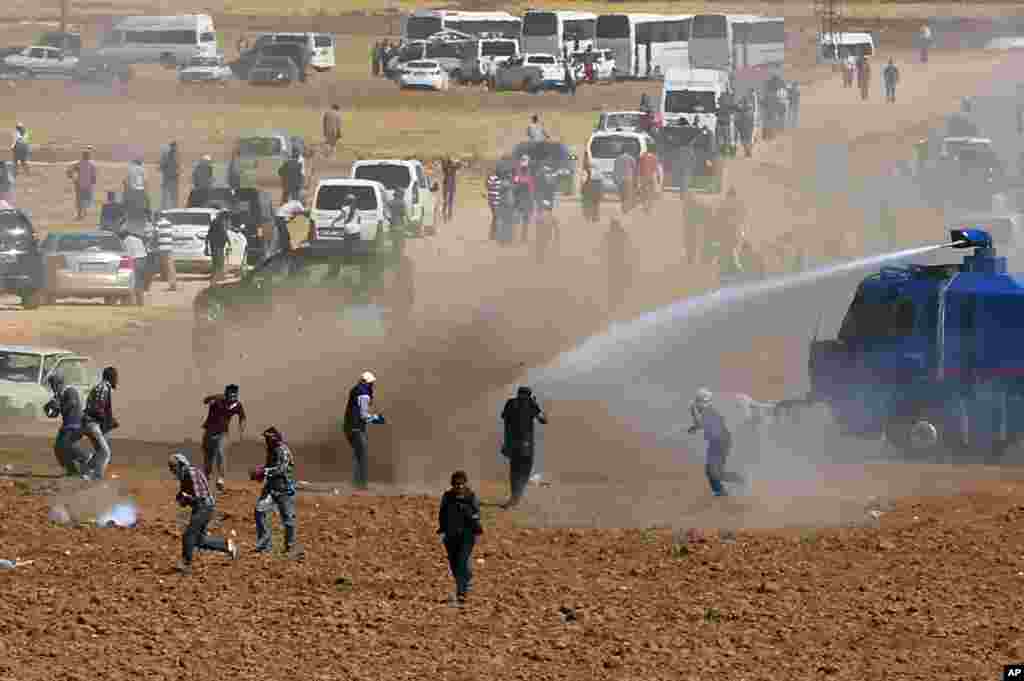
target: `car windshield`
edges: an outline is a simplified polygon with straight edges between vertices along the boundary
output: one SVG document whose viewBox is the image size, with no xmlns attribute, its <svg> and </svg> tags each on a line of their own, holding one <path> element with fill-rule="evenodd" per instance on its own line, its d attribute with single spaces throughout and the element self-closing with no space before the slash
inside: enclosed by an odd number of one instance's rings
<svg viewBox="0 0 1024 681">
<path fill-rule="evenodd" d="M 92 233 L 65 233 L 60 235 L 55 234 L 48 236 L 47 241 L 51 247 L 46 250 L 61 252 L 82 252 L 88 250 L 108 252 L 121 252 L 123 248 L 121 239 L 114 234 Z"/>
<path fill-rule="evenodd" d="M 397 189 L 404 190 L 411 182 L 412 177 L 409 168 L 403 165 L 391 164 L 360 165 L 355 172 L 355 178 L 360 179 L 371 180 L 379 182 L 389 189 Z"/>
<path fill-rule="evenodd" d="M 325 35 L 317 35 L 315 38 L 315 43 L 316 47 L 321 48 L 332 47 L 332 37 Z"/>
<path fill-rule="evenodd" d="M 0 352 L 0 381 L 6 381 L 22 383 L 35 383 L 39 381 L 42 362 L 42 356 L 38 354 L 7 352 Z"/>
<path fill-rule="evenodd" d="M 179 226 L 188 225 L 208 227 L 211 221 L 210 215 L 207 213 L 168 212 L 160 214 L 160 217 L 168 220 L 172 225 Z"/>
<path fill-rule="evenodd" d="M 438 66 L 436 62 L 424 61 L 415 61 L 407 63 L 407 68 L 416 69 L 434 69 Z"/>
<path fill-rule="evenodd" d="M 685 90 L 667 92 L 664 111 L 671 113 L 717 113 L 716 97 L 714 92 Z"/>
<path fill-rule="evenodd" d="M 555 64 L 555 58 L 551 56 L 545 55 L 535 55 L 527 57 L 527 63 L 538 64 Z"/>
<path fill-rule="evenodd" d="M 32 236 L 28 228 L 28 223 L 22 215 L 15 211 L 0 211 L 0 251 L 24 251 L 30 246 Z"/>
<path fill-rule="evenodd" d="M 302 51 L 301 47 L 297 45 L 281 44 L 273 44 L 262 48 L 262 55 L 269 57 L 286 57 L 291 58 L 301 53 Z"/>
<path fill-rule="evenodd" d="M 276 43 L 286 43 L 303 45 L 308 44 L 308 36 L 304 34 L 289 35 L 285 34 L 276 34 Z"/>
<path fill-rule="evenodd" d="M 324 185 L 318 190 L 316 202 L 316 210 L 340 210 L 346 196 L 350 194 L 355 195 L 357 210 L 377 210 L 376 194 L 371 186 L 336 185 Z"/>
<path fill-rule="evenodd" d="M 517 146 L 513 152 L 513 158 L 520 158 L 524 155 L 528 156 L 530 160 L 535 162 L 554 161 L 565 161 L 569 159 L 570 153 L 568 148 L 564 145 L 556 143 L 525 143 Z"/>
<path fill-rule="evenodd" d="M 624 152 L 628 153 L 636 159 L 641 152 L 641 146 L 639 140 L 633 137 L 620 136 L 595 137 L 591 142 L 590 151 L 591 157 L 601 159 L 615 159 Z"/>
<path fill-rule="evenodd" d="M 222 62 L 217 58 L 197 57 L 191 59 L 188 64 L 189 67 L 218 67 Z"/>
<path fill-rule="evenodd" d="M 284 146 L 282 140 L 277 137 L 250 137 L 239 140 L 239 149 L 241 157 L 255 157 L 278 156 L 282 155 L 284 151 Z"/>
</svg>

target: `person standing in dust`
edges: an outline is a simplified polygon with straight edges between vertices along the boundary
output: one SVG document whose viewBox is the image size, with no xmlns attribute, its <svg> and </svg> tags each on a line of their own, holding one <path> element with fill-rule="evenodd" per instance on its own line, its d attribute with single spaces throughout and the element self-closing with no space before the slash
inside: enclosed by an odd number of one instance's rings
<svg viewBox="0 0 1024 681">
<path fill-rule="evenodd" d="M 694 434 L 702 430 L 707 444 L 705 470 L 713 496 L 729 496 L 722 483 L 727 482 L 740 484 L 744 481 L 738 474 L 725 472 L 725 465 L 732 448 L 732 436 L 721 413 L 713 404 L 713 396 L 710 390 L 701 387 L 690 409 L 693 422 L 687 433 Z"/>
<path fill-rule="evenodd" d="M 356 385 L 350 390 L 344 416 L 343 428 L 353 453 L 353 486 L 358 490 L 368 490 L 368 439 L 367 426 L 372 423 L 384 423 L 383 418 L 379 415 L 371 413 L 370 408 L 374 397 L 375 375 L 369 371 L 364 371 Z"/>
<path fill-rule="evenodd" d="M 510 467 L 510 498 L 502 507 L 508 509 L 515 507 L 521 500 L 532 474 L 535 458 L 535 431 L 534 420 L 547 425 L 547 418 L 529 387 L 522 386 L 518 388 L 516 397 L 509 399 L 505 404 L 501 415 L 504 425 L 504 440 L 502 452 L 509 461 Z"/>
<path fill-rule="evenodd" d="M 630 245 L 629 236 L 618 219 L 611 219 L 609 229 L 604 238 L 604 252 L 607 268 L 607 307 L 608 315 L 612 316 L 624 303 L 632 282 L 632 269 L 629 255 Z"/>
<path fill-rule="evenodd" d="M 895 103 L 896 99 L 896 86 L 899 80 L 899 70 L 895 65 L 891 57 L 883 71 L 883 77 L 885 89 L 886 103 Z"/>
</svg>

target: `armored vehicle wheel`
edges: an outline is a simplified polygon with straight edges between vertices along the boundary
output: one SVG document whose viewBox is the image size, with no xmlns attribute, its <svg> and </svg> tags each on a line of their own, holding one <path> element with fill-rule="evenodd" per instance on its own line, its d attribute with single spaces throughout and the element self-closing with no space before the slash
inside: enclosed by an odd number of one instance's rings
<svg viewBox="0 0 1024 681">
<path fill-rule="evenodd" d="M 885 445 L 884 450 L 888 455 L 902 459 L 942 462 L 949 461 L 960 449 L 951 439 L 947 431 L 944 414 L 937 408 L 925 405 L 907 405 L 891 416 L 885 426 Z"/>
</svg>

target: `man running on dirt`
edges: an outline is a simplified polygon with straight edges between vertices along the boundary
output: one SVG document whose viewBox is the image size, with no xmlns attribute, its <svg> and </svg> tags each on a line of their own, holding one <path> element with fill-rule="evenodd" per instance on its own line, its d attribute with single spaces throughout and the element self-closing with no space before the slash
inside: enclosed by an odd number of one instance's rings
<svg viewBox="0 0 1024 681">
<path fill-rule="evenodd" d="M 225 487 L 226 455 L 226 440 L 229 435 L 231 417 L 237 416 L 240 433 L 240 439 L 244 438 L 246 423 L 245 409 L 239 399 L 239 385 L 231 384 L 226 386 L 223 394 L 207 396 L 202 403 L 208 406 L 208 415 L 202 426 L 204 431 L 202 446 L 204 454 L 204 470 L 208 478 L 216 469 L 218 476 L 216 484 L 218 491 L 223 491 Z"/>
<path fill-rule="evenodd" d="M 638 201 L 649 207 L 653 202 L 656 195 L 659 182 L 660 169 L 657 156 L 648 148 L 639 157 L 637 163 L 637 177 Z"/>
<path fill-rule="evenodd" d="M 187 506 L 191 508 L 191 516 L 182 538 L 182 556 L 177 565 L 177 572 L 186 575 L 191 574 L 193 555 L 196 549 L 215 551 L 227 554 L 234 560 L 238 558 L 238 549 L 234 541 L 208 537 L 207 530 L 215 512 L 215 498 L 209 487 L 208 479 L 201 470 L 191 464 L 183 453 L 173 453 L 169 459 L 168 468 L 180 485 L 176 500 L 179 506 Z"/>
</svg>

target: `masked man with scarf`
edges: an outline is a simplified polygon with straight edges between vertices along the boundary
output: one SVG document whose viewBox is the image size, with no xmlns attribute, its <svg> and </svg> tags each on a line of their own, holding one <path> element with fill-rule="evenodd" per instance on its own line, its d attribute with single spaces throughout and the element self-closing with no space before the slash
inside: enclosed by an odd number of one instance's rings
<svg viewBox="0 0 1024 681">
<path fill-rule="evenodd" d="M 257 533 L 256 551 L 260 553 L 270 552 L 272 545 L 272 531 L 267 516 L 276 507 L 280 515 L 285 532 L 285 550 L 289 557 L 298 558 L 303 555 L 303 551 L 296 543 L 296 525 L 294 465 L 293 455 L 282 434 L 273 425 L 263 432 L 267 453 L 265 465 L 256 469 L 250 477 L 264 483 L 255 511 L 255 518 Z"/>
<path fill-rule="evenodd" d="M 83 406 L 79 391 L 73 386 L 66 385 L 63 375 L 59 370 L 51 373 L 47 379 L 48 384 L 54 396 L 44 407 L 44 411 L 49 418 L 61 417 L 62 423 L 55 442 L 54 449 L 57 460 L 66 475 L 88 479 L 90 456 L 81 445 L 83 422 Z"/>
</svg>

